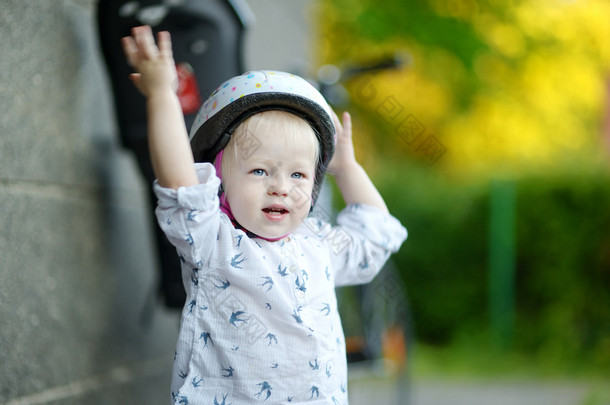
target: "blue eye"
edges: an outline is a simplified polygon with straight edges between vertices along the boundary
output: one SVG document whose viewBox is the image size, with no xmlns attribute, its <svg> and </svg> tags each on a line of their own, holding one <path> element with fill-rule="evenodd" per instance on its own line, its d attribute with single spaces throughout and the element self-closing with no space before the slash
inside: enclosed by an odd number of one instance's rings
<svg viewBox="0 0 610 405">
<path fill-rule="evenodd" d="M 261 169 L 254 169 L 253 171 L 252 169 L 252 174 L 254 174 L 256 176 L 262 176 L 266 174 L 265 170 Z"/>
<path fill-rule="evenodd" d="M 304 177 L 305 176 L 301 173 L 296 172 L 292 174 L 291 177 L 296 179 L 300 179 Z"/>
</svg>

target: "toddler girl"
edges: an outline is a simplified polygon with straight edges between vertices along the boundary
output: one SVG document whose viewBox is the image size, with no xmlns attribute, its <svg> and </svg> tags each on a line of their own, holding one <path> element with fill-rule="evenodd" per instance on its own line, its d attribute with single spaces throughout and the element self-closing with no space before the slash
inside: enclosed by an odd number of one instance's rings
<svg viewBox="0 0 610 405">
<path fill-rule="evenodd" d="M 157 215 L 161 227 L 178 250 L 187 295 L 175 357 L 171 393 L 174 404 L 213 404 L 292 403 L 347 404 L 347 367 L 344 340 L 334 287 L 369 282 L 406 238 L 406 230 L 388 213 L 385 203 L 353 154 L 350 115 L 343 114 L 343 125 L 316 89 L 297 76 L 275 71 L 250 72 L 224 82 L 203 105 L 188 138 L 175 90 L 176 75 L 168 32 L 159 33 L 157 48 L 150 27 L 138 27 L 122 43 L 129 63 L 137 72 L 131 78 L 147 99 L 150 153 L 157 180 L 154 185 L 159 200 Z M 347 206 L 338 216 L 336 227 L 308 215 L 316 200 L 327 169 L 333 175 Z"/>
</svg>

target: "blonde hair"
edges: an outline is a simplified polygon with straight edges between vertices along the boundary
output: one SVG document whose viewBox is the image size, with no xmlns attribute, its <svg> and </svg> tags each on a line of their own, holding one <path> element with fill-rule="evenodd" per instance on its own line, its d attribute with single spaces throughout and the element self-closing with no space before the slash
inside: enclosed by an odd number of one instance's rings
<svg viewBox="0 0 610 405">
<path fill-rule="evenodd" d="M 293 143 L 299 137 L 309 136 L 314 145 L 313 152 L 311 157 L 314 167 L 317 166 L 320 154 L 320 147 L 318 139 L 314 130 L 307 121 L 289 112 L 278 110 L 271 110 L 255 114 L 247 119 L 237 127 L 227 145 L 224 149 L 221 165 L 221 169 L 223 180 L 230 176 L 232 169 L 236 167 L 241 161 L 252 153 L 261 141 L 253 135 L 257 128 L 261 127 L 266 130 L 263 134 L 270 136 L 279 133 L 289 136 L 286 140 L 288 144 Z"/>
</svg>

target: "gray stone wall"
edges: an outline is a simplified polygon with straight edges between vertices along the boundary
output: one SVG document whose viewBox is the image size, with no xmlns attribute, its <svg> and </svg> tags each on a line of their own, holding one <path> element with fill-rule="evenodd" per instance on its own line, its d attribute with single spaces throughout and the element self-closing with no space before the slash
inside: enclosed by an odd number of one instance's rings
<svg viewBox="0 0 610 405">
<path fill-rule="evenodd" d="M 0 404 L 168 404 L 172 358 L 180 320 L 177 313 L 166 310 L 151 298 L 157 273 L 145 187 L 132 156 L 118 145 L 108 84 L 97 42 L 95 27 L 96 0 L 0 0 Z M 249 2 L 257 21 L 246 37 L 246 68 L 277 68 L 305 74 L 308 69 L 306 8 L 311 1 L 258 0 Z"/>
<path fill-rule="evenodd" d="M 169 402 L 169 378 L 179 320 L 177 313 L 168 312 L 150 298 L 156 274 L 145 189 L 132 157 L 117 145 L 108 85 L 95 36 L 94 17 L 96 2 L 92 0 L 0 0 L 0 404 L 109 404 L 130 403 L 165 404 Z"/>
</svg>

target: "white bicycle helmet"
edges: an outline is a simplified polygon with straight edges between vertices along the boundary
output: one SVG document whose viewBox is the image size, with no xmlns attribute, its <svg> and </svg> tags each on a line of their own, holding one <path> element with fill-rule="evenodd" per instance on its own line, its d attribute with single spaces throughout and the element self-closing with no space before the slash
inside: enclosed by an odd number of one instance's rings
<svg viewBox="0 0 610 405">
<path fill-rule="evenodd" d="M 314 130 L 320 145 L 320 155 L 316 169 L 316 175 L 312 197 L 314 202 L 317 197 L 328 165 L 334 152 L 335 144 L 335 129 L 332 118 L 331 108 L 318 90 L 305 80 L 295 75 L 277 71 L 251 71 L 227 80 L 216 89 L 201 107 L 190 131 L 191 148 L 196 162 L 213 162 L 215 157 L 227 144 L 236 127 L 255 113 L 271 110 L 283 110 L 296 115 L 306 120 Z"/>
</svg>

